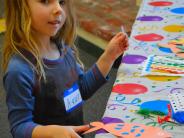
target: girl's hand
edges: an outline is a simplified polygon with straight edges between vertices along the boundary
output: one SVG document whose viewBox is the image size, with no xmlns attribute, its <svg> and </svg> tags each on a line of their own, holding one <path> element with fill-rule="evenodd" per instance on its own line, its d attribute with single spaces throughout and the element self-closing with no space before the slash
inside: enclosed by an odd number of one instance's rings
<svg viewBox="0 0 184 138">
<path fill-rule="evenodd" d="M 79 135 L 79 134 L 88 130 L 89 129 L 90 129 L 89 125 L 75 126 L 65 126 L 53 125 L 50 125 L 46 126 L 38 126 L 35 128 L 34 129 L 32 134 L 32 138 L 82 138 Z"/>
<path fill-rule="evenodd" d="M 114 36 L 110 41 L 107 46 L 106 51 L 105 49 L 104 53 L 106 56 L 107 59 L 108 57 L 110 61 L 115 61 L 120 55 L 124 53 L 124 51 L 128 49 L 129 44 L 128 43 L 128 38 L 126 34 L 121 32 L 120 32 Z"/>
<path fill-rule="evenodd" d="M 90 129 L 89 125 L 83 125 L 81 126 L 66 126 L 66 128 L 70 133 L 71 131 L 70 135 L 71 133 L 71 137 L 68 138 L 82 138 L 77 134 L 80 134 L 88 130 L 89 129 Z"/>
<path fill-rule="evenodd" d="M 97 62 L 98 63 L 96 63 L 100 71 L 104 77 L 106 77 L 110 70 L 114 62 L 120 55 L 124 53 L 124 51 L 128 49 L 129 44 L 128 43 L 128 38 L 126 34 L 121 32 L 117 34 L 111 39 L 111 40 L 108 44 L 105 51 L 104 52 L 100 57 Z"/>
</svg>

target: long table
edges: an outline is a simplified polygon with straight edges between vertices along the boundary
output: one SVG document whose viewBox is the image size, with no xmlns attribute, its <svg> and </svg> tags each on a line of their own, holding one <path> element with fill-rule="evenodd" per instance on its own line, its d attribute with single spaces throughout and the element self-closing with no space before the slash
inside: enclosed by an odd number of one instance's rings
<svg viewBox="0 0 184 138">
<path fill-rule="evenodd" d="M 130 47 L 122 57 L 122 61 L 118 69 L 116 80 L 112 89 L 112 91 L 106 106 L 105 112 L 102 119 L 104 123 L 122 122 L 135 123 L 140 123 L 149 126 L 161 127 L 164 130 L 171 133 L 174 138 L 184 138 L 184 126 L 180 126 L 173 123 L 166 122 L 162 124 L 158 124 L 157 117 L 153 118 L 146 117 L 136 113 L 136 111 L 140 109 L 140 105 L 146 102 L 150 102 L 153 106 L 157 104 L 159 100 L 169 100 L 168 94 L 177 92 L 184 93 L 184 78 L 176 76 L 175 77 L 169 76 L 141 76 L 141 70 L 142 62 L 147 59 L 148 56 L 154 54 L 154 55 L 169 56 L 174 56 L 176 55 L 167 49 L 162 48 L 158 47 L 157 43 L 166 43 L 171 40 L 175 39 L 179 37 L 184 37 L 184 0 L 175 0 L 165 1 L 159 2 L 155 0 L 143 0 L 140 6 L 140 8 L 133 26 L 131 35 L 129 39 Z M 114 138 L 116 137 L 102 130 L 97 132 L 95 136 L 97 138 Z"/>
</svg>

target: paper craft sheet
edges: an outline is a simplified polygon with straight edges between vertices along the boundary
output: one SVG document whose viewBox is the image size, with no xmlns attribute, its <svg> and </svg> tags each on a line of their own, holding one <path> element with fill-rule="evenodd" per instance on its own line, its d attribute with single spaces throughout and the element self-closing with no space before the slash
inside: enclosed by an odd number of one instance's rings
<svg viewBox="0 0 184 138">
<path fill-rule="evenodd" d="M 143 64 L 142 74 L 141 74 L 142 76 L 149 75 L 154 75 L 171 76 L 184 76 L 184 60 L 182 59 L 172 57 L 162 56 L 154 55 L 150 55 L 147 59 Z"/>
<path fill-rule="evenodd" d="M 93 127 L 84 133 L 85 134 L 95 131 L 99 129 L 103 129 L 112 134 L 119 137 L 128 138 L 137 138 L 135 137 L 144 138 L 170 138 L 172 137 L 171 134 L 168 133 L 157 127 L 153 127 L 147 126 L 141 124 L 123 123 L 116 123 L 104 124 L 100 122 L 93 122 L 89 124 Z"/>
</svg>

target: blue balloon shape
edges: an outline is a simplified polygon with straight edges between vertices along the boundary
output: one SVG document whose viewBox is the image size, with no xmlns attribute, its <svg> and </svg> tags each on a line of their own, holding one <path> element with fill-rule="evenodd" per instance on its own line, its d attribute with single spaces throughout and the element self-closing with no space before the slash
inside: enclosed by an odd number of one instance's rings
<svg viewBox="0 0 184 138">
<path fill-rule="evenodd" d="M 170 104 L 170 101 L 164 100 L 156 100 L 154 101 L 150 101 L 142 103 L 140 107 L 141 109 L 145 109 L 151 111 L 155 111 L 164 113 L 166 116 L 168 113 L 168 104 Z"/>
<path fill-rule="evenodd" d="M 171 12 L 178 14 L 184 14 L 184 7 L 179 7 L 181 8 L 176 8 L 171 10 Z"/>
</svg>

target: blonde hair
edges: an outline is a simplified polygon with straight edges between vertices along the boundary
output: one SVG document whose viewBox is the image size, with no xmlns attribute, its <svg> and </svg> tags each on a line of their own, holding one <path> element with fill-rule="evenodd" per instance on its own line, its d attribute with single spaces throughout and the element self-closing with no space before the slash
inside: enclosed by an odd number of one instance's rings
<svg viewBox="0 0 184 138">
<path fill-rule="evenodd" d="M 31 15 L 27 0 L 6 0 L 5 3 L 5 7 L 6 29 L 4 45 L 2 50 L 3 54 L 2 66 L 3 72 L 5 72 L 7 68 L 9 61 L 14 54 L 18 54 L 21 56 L 29 63 L 34 67 L 36 72 L 39 76 L 41 78 L 42 76 L 45 80 L 46 75 L 45 77 L 44 65 L 41 56 L 41 54 L 38 48 L 39 43 L 38 42 L 34 36 L 31 29 Z M 74 43 L 76 36 L 76 21 L 72 5 L 73 5 L 73 0 L 68 0 L 66 1 L 67 11 L 67 16 L 66 21 L 64 25 L 52 39 L 55 41 L 60 42 L 64 41 L 64 43 L 72 48 L 74 52 L 77 61 L 83 66 L 83 65 L 79 58 L 77 49 L 74 44 Z M 27 57 L 22 54 L 20 50 L 20 48 L 22 48 L 30 52 L 34 57 L 36 61 L 36 64 L 32 64 Z"/>
</svg>

